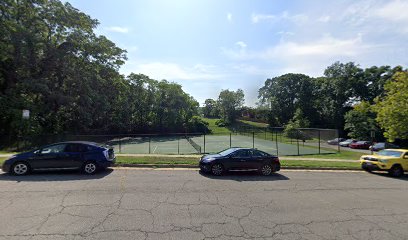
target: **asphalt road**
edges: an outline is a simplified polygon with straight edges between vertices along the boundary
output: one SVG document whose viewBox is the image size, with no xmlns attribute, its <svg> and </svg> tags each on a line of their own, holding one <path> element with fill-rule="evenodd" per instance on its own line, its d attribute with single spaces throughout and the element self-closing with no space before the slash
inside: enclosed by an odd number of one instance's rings
<svg viewBox="0 0 408 240">
<path fill-rule="evenodd" d="M 116 169 L 93 176 L 86 176 L 76 173 L 44 173 L 21 177 L 0 174 L 0 239 L 57 239 L 176 239 L 312 239 L 408 239 L 408 177 L 397 179 L 390 178 L 385 175 L 371 174 L 363 172 L 344 172 L 284 171 L 269 177 L 265 177 L 250 173 L 236 173 L 221 177 L 205 176 L 194 170 L 156 170 Z"/>
</svg>

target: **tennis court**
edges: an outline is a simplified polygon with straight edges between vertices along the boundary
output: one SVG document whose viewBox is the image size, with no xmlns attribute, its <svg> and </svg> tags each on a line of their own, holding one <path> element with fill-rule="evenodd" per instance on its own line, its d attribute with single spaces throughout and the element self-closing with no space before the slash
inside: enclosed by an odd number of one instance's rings
<svg viewBox="0 0 408 240">
<path fill-rule="evenodd" d="M 250 136 L 238 135 L 230 134 L 232 135 L 215 135 L 177 136 L 161 136 L 139 137 L 135 137 L 123 139 L 117 139 L 109 144 L 115 147 L 115 150 L 120 153 L 137 154 L 190 154 L 215 153 L 231 147 L 253 147 L 272 154 L 285 155 L 296 155 L 319 154 L 333 153 L 335 151 L 333 150 L 318 149 L 318 143 L 314 146 L 297 142 L 291 143 L 278 142 L 254 137 Z"/>
</svg>

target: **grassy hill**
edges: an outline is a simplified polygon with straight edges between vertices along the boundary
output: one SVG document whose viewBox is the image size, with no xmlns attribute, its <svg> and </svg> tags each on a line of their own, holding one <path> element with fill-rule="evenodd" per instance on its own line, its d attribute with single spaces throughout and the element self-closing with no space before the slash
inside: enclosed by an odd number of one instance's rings
<svg viewBox="0 0 408 240">
<path fill-rule="evenodd" d="M 230 126 L 222 127 L 216 126 L 215 122 L 221 119 L 215 118 L 206 118 L 202 117 L 203 120 L 209 123 L 209 128 L 212 132 L 212 134 L 227 134 L 234 131 L 234 130 L 241 129 L 250 129 L 251 131 L 258 132 L 262 132 L 267 128 L 268 124 L 241 120 L 237 120 L 235 123 Z"/>
</svg>

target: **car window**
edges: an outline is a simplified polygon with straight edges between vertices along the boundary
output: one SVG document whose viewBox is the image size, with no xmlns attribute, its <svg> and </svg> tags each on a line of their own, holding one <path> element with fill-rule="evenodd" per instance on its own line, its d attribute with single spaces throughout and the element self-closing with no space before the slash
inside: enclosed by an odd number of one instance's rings
<svg viewBox="0 0 408 240">
<path fill-rule="evenodd" d="M 65 149 L 65 152 L 84 152 L 88 151 L 88 149 L 86 145 L 80 144 L 68 144 Z"/>
<path fill-rule="evenodd" d="M 250 153 L 249 150 L 240 150 L 236 151 L 236 152 L 232 154 L 232 157 L 250 157 Z"/>
<path fill-rule="evenodd" d="M 59 153 L 63 152 L 66 146 L 66 144 L 58 144 L 56 145 L 48 146 L 44 148 L 41 150 L 41 154 L 48 154 L 55 153 Z"/>
<path fill-rule="evenodd" d="M 258 150 L 252 150 L 252 156 L 257 157 L 262 157 L 267 156 L 267 154 Z"/>
<path fill-rule="evenodd" d="M 379 151 L 377 154 L 381 156 L 388 156 L 395 157 L 399 157 L 403 154 L 401 152 L 397 151 L 385 150 L 381 150 L 383 151 Z"/>
</svg>

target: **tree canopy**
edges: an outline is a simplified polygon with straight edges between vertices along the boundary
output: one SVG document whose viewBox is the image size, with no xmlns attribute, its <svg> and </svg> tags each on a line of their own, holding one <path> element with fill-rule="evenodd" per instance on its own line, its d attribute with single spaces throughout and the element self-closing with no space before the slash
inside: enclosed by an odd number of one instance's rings
<svg viewBox="0 0 408 240">
<path fill-rule="evenodd" d="M 374 108 L 377 113 L 377 120 L 380 125 L 385 131 L 384 135 L 393 142 L 396 138 L 403 139 L 408 139 L 408 71 L 402 71 L 397 73 L 392 77 L 392 81 L 388 81 L 384 86 L 385 92 L 385 96 L 382 98 L 377 98 L 376 105 L 375 103 Z"/>
<path fill-rule="evenodd" d="M 184 131 L 186 125 L 196 113 L 199 103 L 183 91 L 180 85 L 164 81 L 157 81 L 143 75 L 131 74 L 126 78 L 117 71 L 126 59 L 126 52 L 104 36 L 95 34 L 94 30 L 99 22 L 69 4 L 54 0 L 41 0 L 27 1 L 5 0 L 0 2 L 0 112 L 0 134 L 17 135 L 23 130 L 33 134 L 86 133 L 111 133 Z M 27 120 L 22 119 L 21 114 L 23 109 L 31 110 L 31 117 Z"/>
</svg>

